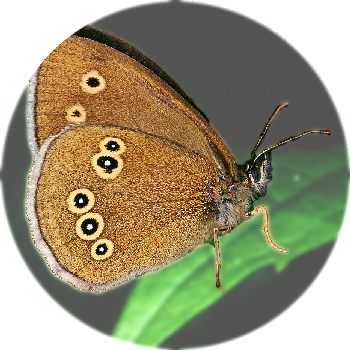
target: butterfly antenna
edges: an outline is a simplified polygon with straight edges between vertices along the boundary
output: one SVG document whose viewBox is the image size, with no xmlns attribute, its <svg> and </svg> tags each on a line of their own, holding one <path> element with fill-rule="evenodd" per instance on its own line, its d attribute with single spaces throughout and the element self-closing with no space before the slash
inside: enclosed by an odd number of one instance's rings
<svg viewBox="0 0 350 350">
<path fill-rule="evenodd" d="M 251 160 L 256 159 L 256 151 L 263 139 L 270 125 L 273 120 L 277 115 L 284 107 L 288 106 L 288 102 L 284 102 L 278 106 L 275 110 L 270 118 L 266 124 L 264 129 L 260 136 L 254 149 L 252 152 L 251 156 Z"/>
<path fill-rule="evenodd" d="M 257 156 L 254 158 L 253 162 L 260 157 L 260 156 L 269 151 L 284 144 L 297 139 L 301 137 L 309 134 L 314 133 L 326 134 L 330 135 L 333 133 L 329 130 L 312 130 L 304 132 L 303 133 L 296 136 L 293 136 L 281 141 L 273 146 L 270 147 L 262 152 Z"/>
</svg>

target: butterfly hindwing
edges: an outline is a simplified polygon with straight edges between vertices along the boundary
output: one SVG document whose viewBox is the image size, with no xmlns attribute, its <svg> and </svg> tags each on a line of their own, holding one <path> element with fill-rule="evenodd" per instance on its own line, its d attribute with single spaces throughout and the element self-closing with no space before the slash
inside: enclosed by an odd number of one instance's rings
<svg viewBox="0 0 350 350">
<path fill-rule="evenodd" d="M 217 179 L 216 170 L 206 158 L 168 140 L 119 127 L 96 125 L 82 125 L 67 128 L 57 136 L 46 141 L 39 154 L 33 167 L 29 188 L 28 211 L 36 244 L 46 257 L 52 270 L 66 280 L 83 289 L 104 290 L 129 278 L 158 268 L 182 256 L 208 239 L 211 225 L 210 204 Z"/>
</svg>

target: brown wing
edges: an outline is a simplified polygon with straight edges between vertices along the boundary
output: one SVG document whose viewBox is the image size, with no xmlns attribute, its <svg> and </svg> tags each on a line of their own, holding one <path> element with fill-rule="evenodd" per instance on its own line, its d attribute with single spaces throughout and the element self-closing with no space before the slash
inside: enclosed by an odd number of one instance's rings
<svg viewBox="0 0 350 350">
<path fill-rule="evenodd" d="M 76 127 L 69 127 L 57 136 L 47 140 L 41 149 L 34 164 L 28 189 L 27 210 L 35 242 L 45 257 L 53 272 L 79 288 L 102 291 L 136 276 L 158 268 L 182 256 L 209 239 L 214 221 L 211 211 L 211 202 L 218 189 L 218 174 L 214 166 L 204 157 L 170 141 L 143 133 L 118 127 L 95 125 L 84 125 Z"/>
<path fill-rule="evenodd" d="M 223 172 L 235 176 L 234 160 L 225 144 L 211 127 L 190 98 L 154 63 L 129 45 L 90 27 L 86 30 L 93 39 L 74 35 L 66 40 L 51 53 L 41 65 L 31 82 L 31 102 L 29 111 L 31 128 L 31 142 L 35 152 L 49 136 L 57 135 L 66 125 L 95 122 L 121 126 L 166 138 L 207 157 Z M 87 35 L 82 32 L 78 35 Z"/>
</svg>

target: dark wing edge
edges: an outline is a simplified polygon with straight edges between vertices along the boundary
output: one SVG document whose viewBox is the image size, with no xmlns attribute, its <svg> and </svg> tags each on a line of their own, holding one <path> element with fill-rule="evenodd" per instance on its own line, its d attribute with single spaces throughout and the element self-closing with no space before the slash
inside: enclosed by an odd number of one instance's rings
<svg viewBox="0 0 350 350">
<path fill-rule="evenodd" d="M 105 32 L 90 26 L 85 26 L 73 34 L 73 35 L 84 38 L 90 39 L 110 47 L 126 55 L 135 60 L 145 67 L 149 69 L 165 82 L 181 96 L 194 108 L 199 112 L 206 122 L 209 122 L 209 120 L 203 112 L 199 109 L 195 103 L 181 88 L 168 74 L 153 61 L 141 52 L 131 45 L 121 39 L 118 38 Z"/>
</svg>

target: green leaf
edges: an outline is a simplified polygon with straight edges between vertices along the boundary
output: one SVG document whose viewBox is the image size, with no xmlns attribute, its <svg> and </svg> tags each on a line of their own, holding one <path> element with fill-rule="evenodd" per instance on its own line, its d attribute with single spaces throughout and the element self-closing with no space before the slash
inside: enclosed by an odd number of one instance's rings
<svg viewBox="0 0 350 350">
<path fill-rule="evenodd" d="M 270 265 L 275 266 L 276 271 L 281 271 L 295 258 L 324 244 L 335 240 L 341 225 L 346 203 L 348 178 L 348 170 L 344 161 L 347 157 L 344 149 L 339 146 L 328 153 L 292 151 L 286 152 L 281 156 L 273 159 L 273 180 L 269 186 L 267 200 L 262 203 L 257 202 L 255 206 L 267 204 L 269 216 L 269 229 L 275 243 L 287 249 L 288 253 L 284 254 L 277 252 L 268 245 L 262 230 L 264 218 L 261 214 L 246 222 L 229 234 L 220 238 L 220 247 L 222 262 L 221 282 L 224 290 L 232 289 L 245 278 L 260 268 Z M 147 346 L 158 346 L 187 322 L 221 298 L 224 292 L 215 288 L 215 256 L 213 247 L 206 245 L 197 248 L 194 252 L 174 263 L 156 272 L 141 277 L 131 293 L 121 316 L 116 325 L 112 335 L 123 340 Z"/>
</svg>

